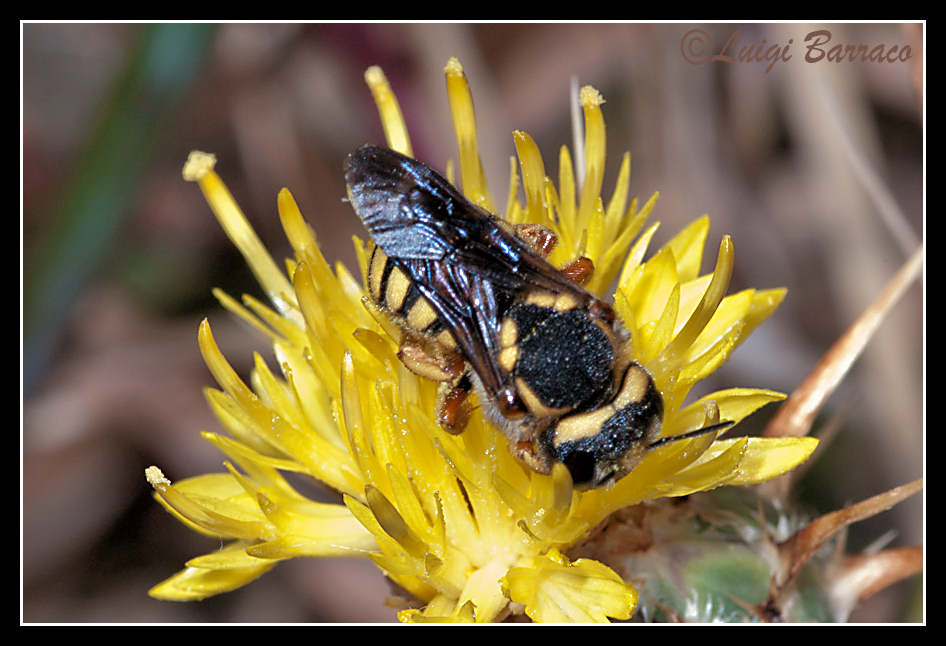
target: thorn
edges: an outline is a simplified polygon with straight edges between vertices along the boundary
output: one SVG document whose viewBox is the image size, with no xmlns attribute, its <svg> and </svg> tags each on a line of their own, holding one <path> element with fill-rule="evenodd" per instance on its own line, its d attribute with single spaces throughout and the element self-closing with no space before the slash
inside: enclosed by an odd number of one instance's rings
<svg viewBox="0 0 946 646">
<path fill-rule="evenodd" d="M 923 265 L 924 249 L 922 245 L 898 271 L 876 298 L 823 356 L 809 375 L 783 404 L 763 432 L 764 437 L 802 437 L 808 434 L 815 416 L 851 367 L 886 316 L 920 272 Z"/>
</svg>

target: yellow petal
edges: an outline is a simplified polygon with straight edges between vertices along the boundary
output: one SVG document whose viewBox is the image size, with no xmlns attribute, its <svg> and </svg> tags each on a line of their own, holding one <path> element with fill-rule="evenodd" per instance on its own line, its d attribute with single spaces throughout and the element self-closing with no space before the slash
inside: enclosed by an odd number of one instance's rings
<svg viewBox="0 0 946 646">
<path fill-rule="evenodd" d="M 637 239 L 628 254 L 626 259 L 618 281 L 618 291 L 629 294 L 632 292 L 644 269 L 642 262 L 645 255 L 651 239 L 659 227 L 659 223 L 654 223 Z"/>
<path fill-rule="evenodd" d="M 388 481 L 391 486 L 394 505 L 403 519 L 405 524 L 414 533 L 421 536 L 426 540 L 430 534 L 430 527 L 423 508 L 410 482 L 404 474 L 392 465 L 388 463 Z"/>
<path fill-rule="evenodd" d="M 754 290 L 749 289 L 724 297 L 712 317 L 691 345 L 686 353 L 684 361 L 693 361 L 709 350 L 722 339 L 738 328 L 739 336 L 744 336 L 744 322 L 753 301 Z"/>
<path fill-rule="evenodd" d="M 623 581 L 611 568 L 591 559 L 579 559 L 571 563 L 553 549 L 549 554 L 529 559 L 521 566 L 511 568 L 503 579 L 503 589 L 511 600 L 524 605 L 528 616 L 537 622 L 607 622 L 609 617 L 617 619 L 629 619 L 636 606 L 638 595 L 636 589 Z"/>
<path fill-rule="evenodd" d="M 385 134 L 388 147 L 410 157 L 413 155 L 408 133 L 399 104 L 381 68 L 377 66 L 371 66 L 366 71 L 364 77 L 370 89 L 376 104 Z"/>
<path fill-rule="evenodd" d="M 200 600 L 241 587 L 254 580 L 272 568 L 278 561 L 250 557 L 245 555 L 243 542 L 237 542 L 215 553 L 191 561 L 207 565 L 216 564 L 222 567 L 188 567 L 150 589 L 147 594 L 157 599 L 175 601 L 191 601 Z M 241 567 L 240 563 L 247 564 Z"/>
<path fill-rule="evenodd" d="M 653 498 L 684 495 L 708 488 L 719 486 L 737 475 L 736 470 L 746 449 L 742 445 L 733 447 L 731 443 L 724 440 L 713 441 L 708 448 L 704 445 L 714 437 L 699 436 L 689 441 L 671 442 L 645 454 L 640 464 L 630 473 L 609 489 L 598 489 L 584 492 L 576 515 L 592 526 L 613 511 Z M 720 448 L 731 449 L 727 453 Z"/>
<path fill-rule="evenodd" d="M 704 246 L 710 223 L 709 216 L 704 216 L 693 221 L 671 239 L 667 245 L 673 252 L 677 262 L 677 270 L 681 281 L 689 281 L 697 277 L 700 268 Z"/>
<path fill-rule="evenodd" d="M 645 326 L 652 328 L 653 323 L 659 320 L 665 309 L 671 293 L 678 282 L 675 259 L 669 249 L 663 248 L 652 258 L 644 264 L 640 273 L 633 282 L 629 289 L 621 289 L 627 296 L 629 307 L 633 312 L 639 326 L 639 332 L 644 332 L 645 338 L 650 336 L 644 331 Z M 658 352 L 664 348 L 647 348 Z"/>
<path fill-rule="evenodd" d="M 643 326 L 638 328 L 639 339 L 635 340 L 635 350 L 640 361 L 645 365 L 652 363 L 673 338 L 675 323 L 677 319 L 680 305 L 680 293 L 679 284 L 674 284 L 666 301 L 663 312 L 658 319 L 654 320 Z M 661 372 L 653 375 L 659 388 L 664 387 L 665 374 Z"/>
<path fill-rule="evenodd" d="M 572 242 L 575 238 L 577 223 L 575 177 L 571 157 L 567 147 L 561 145 L 559 157 L 559 174 L 558 195 L 560 231 L 559 232 L 563 239 L 563 244 L 568 240 L 568 249 L 569 255 L 573 255 L 577 250 L 573 246 Z"/>
<path fill-rule="evenodd" d="M 537 146 L 532 138 L 527 134 L 521 131 L 514 131 L 513 136 L 518 156 L 520 161 L 523 185 L 526 194 L 525 221 L 537 223 L 541 222 L 544 209 L 545 181 L 545 171 L 541 155 Z"/>
<path fill-rule="evenodd" d="M 678 334 L 685 324 L 697 309 L 712 279 L 713 274 L 707 274 L 697 278 L 687 281 L 681 283 L 681 303 L 676 326 L 674 333 Z"/>
<path fill-rule="evenodd" d="M 268 337 L 274 342 L 280 339 L 279 335 L 273 329 L 262 322 L 259 317 L 230 296 L 218 288 L 213 288 L 212 293 L 221 304 L 225 308 Z M 281 323 L 287 323 L 287 321 L 274 313 L 275 319 Z"/>
<path fill-rule="evenodd" d="M 222 537 L 252 539 L 272 537 L 276 530 L 264 517 L 252 499 L 232 476 L 225 474 L 210 474 L 182 480 L 173 486 L 156 467 L 150 467 L 145 473 L 160 503 L 209 533 Z"/>
<path fill-rule="evenodd" d="M 271 300 L 286 315 L 293 307 L 292 291 L 285 274 L 281 271 L 265 248 L 234 199 L 220 178 L 213 170 L 215 158 L 211 155 L 194 151 L 189 157 L 183 171 L 184 178 L 189 181 L 197 181 L 209 205 L 229 237 L 244 257 L 259 282 Z"/>
<path fill-rule="evenodd" d="M 783 437 L 781 438 L 749 438 L 748 449 L 735 478 L 729 482 L 733 485 L 751 485 L 760 483 L 790 471 L 809 458 L 818 444 L 818 439 L 810 437 Z"/>
<path fill-rule="evenodd" d="M 727 234 L 721 241 L 713 277 L 697 308 L 671 343 L 664 352 L 662 361 L 671 364 L 680 360 L 706 326 L 715 313 L 728 288 L 733 268 L 733 248 L 731 239 Z"/>
<path fill-rule="evenodd" d="M 524 214 L 524 210 L 518 199 L 519 189 L 519 176 L 515 157 L 510 155 L 510 169 L 509 188 L 506 207 L 503 217 L 505 221 L 515 224 L 525 221 Z"/>
<path fill-rule="evenodd" d="M 750 335 L 756 328 L 761 323 L 771 316 L 784 299 L 788 290 L 784 288 L 775 288 L 777 289 L 760 290 L 756 290 L 753 297 L 753 301 L 748 314 L 745 319 L 745 326 L 742 333 L 743 337 Z"/>
<path fill-rule="evenodd" d="M 284 560 L 303 557 L 367 557 L 378 548 L 376 543 L 365 549 L 350 545 L 347 541 L 338 541 L 331 537 L 314 539 L 310 536 L 299 536 L 287 534 L 257 544 L 247 549 L 250 555 L 261 559 Z"/>
<path fill-rule="evenodd" d="M 419 538 L 416 533 L 408 524 L 395 506 L 376 488 L 369 485 L 365 492 L 367 503 L 372 513 L 384 531 L 413 557 L 421 557 L 427 552 L 426 543 Z"/>
<path fill-rule="evenodd" d="M 603 181 L 606 150 L 605 125 L 600 105 L 604 103 L 604 99 L 599 92 L 590 86 L 583 86 L 580 91 L 580 101 L 584 114 L 584 149 L 585 165 L 578 212 L 577 230 L 581 231 L 586 229 L 599 200 Z"/>
<path fill-rule="evenodd" d="M 467 578 L 466 584 L 459 599 L 460 603 L 470 601 L 474 604 L 476 621 L 480 623 L 493 621 L 509 602 L 500 585 L 500 579 L 507 569 L 507 563 L 500 558 L 489 562 L 472 572 Z"/>
<path fill-rule="evenodd" d="M 597 265 L 606 241 L 606 230 L 604 206 L 599 196 L 594 202 L 592 211 L 586 228 L 587 236 L 585 249 L 583 255 L 591 259 Z"/>
<path fill-rule="evenodd" d="M 283 187 L 277 195 L 277 209 L 282 227 L 291 246 L 296 250 L 300 257 L 304 257 L 308 253 L 319 248 L 315 233 L 304 219 L 290 191 Z"/>
<path fill-rule="evenodd" d="M 471 600 L 458 605 L 452 598 L 441 595 L 432 600 L 424 609 L 409 609 L 398 612 L 398 620 L 404 623 L 474 623 L 474 607 Z"/>
<path fill-rule="evenodd" d="M 218 382 L 232 399 L 246 423 L 251 424 L 254 432 L 287 455 L 293 457 L 304 466 L 309 473 L 344 492 L 359 491 L 363 485 L 359 474 L 348 453 L 325 441 L 318 433 L 307 432 L 291 424 L 280 414 L 269 408 L 243 382 L 220 352 L 210 332 L 209 325 L 205 319 L 201 325 L 198 337 L 199 346 L 205 361 Z"/>
<path fill-rule="evenodd" d="M 276 458 L 260 454 L 241 442 L 216 434 L 204 432 L 200 435 L 215 446 L 238 464 L 253 477 L 264 482 L 269 486 L 275 486 L 286 492 L 295 494 L 281 475 L 278 470 L 298 472 L 305 472 L 304 466 L 295 461 Z"/>
<path fill-rule="evenodd" d="M 353 516 L 371 533 L 380 541 L 393 543 L 392 539 L 384 530 L 378 522 L 370 508 L 360 501 L 349 495 L 344 495 L 343 501 L 346 507 Z"/>
<path fill-rule="evenodd" d="M 785 394 L 774 391 L 760 389 L 734 388 L 711 393 L 669 416 L 665 421 L 662 435 L 667 436 L 677 435 L 699 427 L 703 420 L 704 412 L 704 405 L 708 402 L 714 402 L 719 410 L 719 420 L 724 421 L 731 421 L 737 424 L 743 419 L 763 406 L 767 404 L 785 399 Z"/>
<path fill-rule="evenodd" d="M 332 460 L 341 465 L 348 461 L 343 457 L 348 450 L 332 414 L 332 389 L 319 379 L 300 346 L 278 343 L 273 348 L 282 367 L 295 401 L 301 410 L 300 428 L 309 434 L 316 435 L 342 454 L 338 456 L 329 449 L 318 448 L 325 461 Z"/>
<path fill-rule="evenodd" d="M 220 423 L 238 440 L 257 453 L 262 456 L 279 460 L 285 458 L 286 454 L 266 441 L 266 437 L 256 431 L 255 422 L 229 395 L 215 388 L 204 388 L 204 397 Z"/>
<path fill-rule="evenodd" d="M 741 338 L 743 325 L 740 320 L 722 337 L 716 340 L 715 344 L 700 355 L 695 357 L 678 367 L 677 380 L 673 395 L 665 394 L 666 398 L 665 404 L 666 408 L 676 408 L 681 405 L 693 384 L 716 371 L 729 357 Z M 654 370 L 655 379 L 666 367 L 666 363 L 661 368 Z"/>
<path fill-rule="evenodd" d="M 619 228 L 617 234 L 608 234 L 606 239 L 611 241 L 597 260 L 594 274 L 585 287 L 594 293 L 601 295 L 611 285 L 621 268 L 627 263 L 635 266 L 639 261 L 639 257 L 636 261 L 628 251 L 630 245 L 639 232 L 648 217 L 655 201 L 657 194 L 655 194 L 643 209 L 635 213 L 636 198 L 634 198 L 628 212 L 619 223 Z"/>
<path fill-rule="evenodd" d="M 259 509 L 278 531 L 280 548 L 295 550 L 299 553 L 277 553 L 275 544 L 272 540 L 263 547 L 257 546 L 249 551 L 252 555 L 269 558 L 287 558 L 300 555 L 349 555 L 377 550 L 377 545 L 373 537 L 355 518 L 345 506 L 311 501 L 285 486 L 258 486 L 253 480 L 238 473 L 228 465 L 235 479 L 253 496 Z"/>
<path fill-rule="evenodd" d="M 808 458 L 819 443 L 816 438 L 761 438 L 751 437 L 717 441 L 692 465 L 672 478 L 672 487 L 667 489 L 667 495 L 679 496 L 725 484 L 734 485 L 748 485 L 760 483 L 780 475 L 796 467 Z"/>
<path fill-rule="evenodd" d="M 247 549 L 250 544 L 246 541 L 236 541 L 216 551 L 190 559 L 184 564 L 189 568 L 213 569 L 215 570 L 236 569 L 267 565 L 259 559 L 248 554 Z"/>
<path fill-rule="evenodd" d="M 607 239 L 614 239 L 619 231 L 622 219 L 625 215 L 625 210 L 629 185 L 631 153 L 625 152 L 623 156 L 614 190 L 611 198 L 607 205 L 606 216 L 607 227 L 606 232 Z"/>
<path fill-rule="evenodd" d="M 261 398 L 267 407 L 274 411 L 278 411 L 279 416 L 284 419 L 286 423 L 296 429 L 304 429 L 307 425 L 303 414 L 294 393 L 285 381 L 275 376 L 259 353 L 254 353 L 254 360 L 253 381 L 257 395 Z"/>
<path fill-rule="evenodd" d="M 458 142 L 462 187 L 464 195 L 474 203 L 493 211 L 486 187 L 485 177 L 479 157 L 472 95 L 461 64 L 456 58 L 451 58 L 445 67 L 445 72 L 448 97 L 456 137 Z"/>
<path fill-rule="evenodd" d="M 738 474 L 738 470 L 747 452 L 748 438 L 740 438 L 733 440 L 718 440 L 695 461 L 686 468 L 674 474 L 665 481 L 653 485 L 653 491 L 669 497 L 681 496 L 711 489 L 730 483 Z"/>
</svg>

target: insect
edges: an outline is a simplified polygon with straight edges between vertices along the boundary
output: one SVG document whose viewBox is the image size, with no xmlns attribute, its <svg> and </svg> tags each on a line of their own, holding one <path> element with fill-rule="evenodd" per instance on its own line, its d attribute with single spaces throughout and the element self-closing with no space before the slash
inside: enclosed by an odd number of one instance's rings
<svg viewBox="0 0 946 646">
<path fill-rule="evenodd" d="M 671 441 L 716 431 L 732 424 L 725 422 L 673 437 L 660 438 L 664 402 L 649 372 L 631 358 L 630 338 L 611 306 L 580 286 L 594 270 L 590 260 L 581 257 L 560 271 L 545 260 L 557 241 L 555 234 L 539 224 L 511 225 L 468 201 L 451 183 L 424 164 L 387 148 L 365 145 L 349 156 L 344 169 L 350 203 L 375 241 L 366 276 L 371 303 L 398 326 L 402 333 L 398 357 L 415 374 L 439 382 L 438 418 L 442 427 L 453 434 L 463 431 L 473 410 L 468 394 L 475 391 L 486 416 L 506 434 L 513 454 L 534 470 L 548 474 L 556 461 L 566 465 L 577 488 L 588 489 L 613 483 L 636 467 L 646 452 Z"/>
</svg>

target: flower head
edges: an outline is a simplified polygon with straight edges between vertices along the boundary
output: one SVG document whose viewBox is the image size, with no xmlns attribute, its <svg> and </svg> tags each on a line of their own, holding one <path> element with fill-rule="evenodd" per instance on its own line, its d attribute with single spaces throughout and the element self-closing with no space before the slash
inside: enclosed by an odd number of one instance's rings
<svg viewBox="0 0 946 646">
<path fill-rule="evenodd" d="M 147 472 L 160 502 L 180 520 L 200 532 L 232 541 L 221 550 L 189 561 L 186 569 L 152 589 L 152 596 L 171 599 L 198 599 L 243 585 L 283 560 L 301 556 L 353 556 L 369 558 L 419 603 L 399 614 L 402 621 L 495 621 L 522 611 L 535 621 L 601 621 L 630 618 L 637 603 L 637 590 L 600 561 L 564 555 L 615 510 L 653 498 L 684 495 L 724 485 L 752 485 L 786 472 L 807 458 L 817 441 L 807 438 L 718 438 L 714 432 L 665 444 L 646 453 L 638 467 L 611 487 L 577 492 L 566 468 L 558 463 L 547 476 L 527 468 L 509 452 L 507 439 L 476 410 L 463 433 L 453 436 L 440 428 L 435 411 L 437 385 L 414 375 L 397 359 L 397 329 L 364 305 L 366 286 L 341 265 L 330 267 L 287 189 L 278 194 L 278 213 L 295 253 L 283 272 L 267 253 L 214 170 L 212 156 L 194 152 L 185 167 L 185 177 L 198 182 L 214 212 L 255 273 L 271 304 L 244 295 L 241 303 L 218 291 L 220 303 L 270 338 L 281 374 L 275 374 L 257 354 L 249 386 L 241 380 L 215 345 L 208 322 L 202 322 L 198 336 L 201 353 L 221 389 L 207 389 L 206 398 L 230 435 L 203 434 L 228 457 L 227 473 L 199 476 L 171 484 L 156 467 Z M 732 241 L 724 236 L 711 274 L 699 275 L 709 218 L 699 218 L 645 261 L 647 247 L 658 225 L 644 226 L 657 200 L 628 199 L 629 155 L 624 155 L 615 189 L 606 201 L 602 196 L 606 136 L 599 93 L 587 86 L 580 94 L 585 123 L 582 181 L 577 183 L 569 149 L 560 149 L 558 183 L 548 177 L 536 143 L 524 132 L 513 133 L 519 165 L 511 158 L 511 187 L 502 216 L 511 223 L 539 223 L 555 231 L 559 240 L 548 261 L 559 267 L 580 255 L 592 259 L 596 270 L 585 288 L 602 295 L 615 280 L 614 308 L 632 337 L 634 357 L 651 372 L 664 401 L 663 437 L 675 436 L 725 419 L 737 423 L 757 409 L 784 396 L 768 390 L 732 388 L 685 403 L 690 389 L 724 362 L 736 346 L 780 304 L 785 290 L 746 290 L 726 296 L 733 260 Z M 459 148 L 460 186 L 470 200 L 495 212 L 478 155 L 472 97 L 460 64 L 453 58 L 446 66 L 447 90 Z M 390 147 L 410 156 L 410 141 L 395 97 L 378 67 L 366 71 Z M 307 474 L 343 494 L 343 504 L 316 503 L 299 494 L 283 476 L 284 471 Z M 354 241 L 363 277 L 370 247 L 356 236 Z"/>
</svg>

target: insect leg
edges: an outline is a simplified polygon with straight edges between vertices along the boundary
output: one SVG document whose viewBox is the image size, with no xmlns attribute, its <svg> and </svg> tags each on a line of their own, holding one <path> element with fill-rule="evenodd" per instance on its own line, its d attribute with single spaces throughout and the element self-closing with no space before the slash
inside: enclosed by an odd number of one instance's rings
<svg viewBox="0 0 946 646">
<path fill-rule="evenodd" d="M 441 389 L 439 394 L 438 415 L 438 421 L 443 429 L 452 434 L 457 434 L 463 431 L 468 423 L 473 410 L 469 400 L 469 394 L 472 389 L 472 383 L 468 374 L 464 374 L 452 385 L 445 383 L 441 384 Z"/>
<path fill-rule="evenodd" d="M 446 382 L 454 381 L 464 373 L 465 367 L 462 356 L 456 353 L 442 352 L 426 343 L 420 338 L 408 330 L 404 330 L 398 356 L 404 365 L 416 375 L 433 381 Z"/>
<path fill-rule="evenodd" d="M 540 452 L 537 449 L 534 440 L 520 440 L 512 444 L 512 452 L 520 461 L 533 470 L 539 473 L 547 474 L 551 472 L 551 468 L 552 462 Z"/>
<path fill-rule="evenodd" d="M 586 257 L 581 256 L 564 267 L 561 271 L 569 278 L 576 283 L 580 285 L 584 284 L 591 276 L 594 270 L 594 265 L 592 260 Z"/>
<path fill-rule="evenodd" d="M 532 250 L 543 258 L 547 258 L 557 243 L 557 237 L 554 232 L 542 225 L 531 223 L 514 224 L 514 231 L 515 235 L 529 246 Z"/>
</svg>

